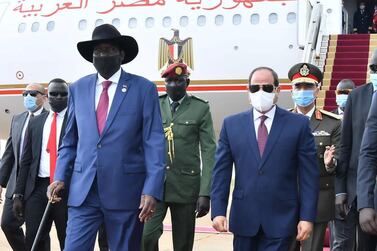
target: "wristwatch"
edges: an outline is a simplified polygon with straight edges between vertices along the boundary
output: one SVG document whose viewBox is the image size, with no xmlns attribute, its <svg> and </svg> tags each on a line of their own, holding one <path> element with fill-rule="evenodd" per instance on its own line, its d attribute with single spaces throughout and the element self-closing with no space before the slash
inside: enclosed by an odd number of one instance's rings
<svg viewBox="0 0 377 251">
<path fill-rule="evenodd" d="M 21 201 L 23 199 L 23 195 L 21 194 L 14 194 L 12 198 L 14 200 L 16 198 L 20 199 Z"/>
</svg>

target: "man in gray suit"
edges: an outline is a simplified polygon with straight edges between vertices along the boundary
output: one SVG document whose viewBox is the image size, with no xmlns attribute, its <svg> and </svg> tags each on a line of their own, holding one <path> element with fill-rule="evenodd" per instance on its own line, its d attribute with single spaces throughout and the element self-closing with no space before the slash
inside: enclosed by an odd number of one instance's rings
<svg viewBox="0 0 377 251">
<path fill-rule="evenodd" d="M 357 210 L 358 207 L 356 197 L 356 185 L 360 147 L 366 121 L 371 103 L 373 93 L 377 88 L 376 68 L 377 66 L 377 50 L 375 50 L 370 63 L 371 75 L 370 73 L 371 82 L 363 85 L 353 90 L 348 97 L 344 113 L 341 137 L 341 144 L 339 161 L 337 170 L 335 187 L 336 195 L 335 203 L 337 214 L 335 221 L 335 233 L 334 237 L 333 250 L 338 251 L 353 251 L 357 242 L 357 250 L 375 250 L 376 242 L 375 238 L 366 234 L 360 229 L 358 220 L 359 214 Z M 356 231 L 358 239 L 356 241 Z"/>
<path fill-rule="evenodd" d="M 3 207 L 3 211 L 1 219 L 1 227 L 12 249 L 16 251 L 25 251 L 25 237 L 21 225 L 23 224 L 23 220 L 17 220 L 14 216 L 12 210 L 13 202 L 13 198 L 19 166 L 19 161 L 21 157 L 23 149 L 25 133 L 30 117 L 38 115 L 45 111 L 43 107 L 46 100 L 45 91 L 42 85 L 36 84 L 29 84 L 23 93 L 24 101 L 24 106 L 28 110 L 13 117 L 11 125 L 10 133 L 2 159 L 0 167 L 0 198 L 4 187 L 6 187 L 5 202 Z"/>
</svg>

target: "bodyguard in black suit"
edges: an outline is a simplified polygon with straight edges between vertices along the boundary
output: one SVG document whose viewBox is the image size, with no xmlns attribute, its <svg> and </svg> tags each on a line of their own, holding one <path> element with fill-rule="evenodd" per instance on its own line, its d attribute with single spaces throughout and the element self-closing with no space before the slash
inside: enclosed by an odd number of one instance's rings
<svg viewBox="0 0 377 251">
<path fill-rule="evenodd" d="M 51 111 L 31 120 L 27 130 L 27 140 L 21 160 L 19 175 L 16 186 L 13 207 L 13 211 L 17 217 L 21 217 L 25 211 L 26 235 L 26 250 L 30 250 L 31 248 L 48 201 L 46 193 L 51 180 L 56 162 L 57 147 L 60 143 L 65 131 L 67 102 L 68 98 L 68 84 L 63 80 L 59 79 L 55 79 L 49 82 L 48 93 L 48 100 L 51 107 Z M 36 250 L 41 251 L 50 251 L 49 238 L 49 234 L 53 220 L 56 227 L 61 249 L 64 249 L 65 234 L 67 221 L 67 211 L 66 196 L 62 195 L 63 201 L 53 205 L 48 218 L 48 222 L 42 232 L 41 238 Z"/>
<path fill-rule="evenodd" d="M 24 221 L 22 220 L 17 220 L 14 216 L 12 210 L 13 200 L 13 196 L 16 184 L 16 180 L 19 168 L 19 161 L 21 154 L 24 137 L 27 126 L 31 117 L 36 116 L 44 112 L 43 105 L 46 99 L 45 96 L 45 92 L 43 86 L 36 84 L 29 84 L 23 93 L 24 99 L 24 106 L 29 111 L 26 111 L 13 117 L 11 125 L 10 133 L 2 159 L 0 169 L 0 198 L 2 193 L 2 189 L 7 187 L 1 220 L 1 227 L 12 249 L 16 251 L 25 251 L 25 237 L 21 227 Z"/>
<path fill-rule="evenodd" d="M 374 94 L 372 104 L 366 124 L 361 146 L 359 163 L 357 184 L 358 208 L 360 211 L 359 219 L 362 230 L 370 234 L 377 235 L 377 215 L 376 211 L 377 207 L 376 200 L 376 189 L 375 189 L 377 173 L 377 95 Z"/>
<path fill-rule="evenodd" d="M 350 94 L 348 98 L 344 113 L 342 128 L 340 156 L 337 170 L 335 187 L 336 191 L 336 197 L 335 202 L 338 216 L 335 222 L 335 237 L 333 250 L 338 251 L 344 251 L 353 250 L 357 242 L 358 244 L 357 250 L 375 250 L 376 242 L 373 237 L 365 234 L 359 227 L 356 194 L 356 184 L 361 141 L 364 131 L 365 124 L 368 114 L 374 90 L 377 86 L 374 87 L 373 83 L 368 83 L 353 90 Z M 377 50 L 375 50 L 369 67 L 374 69 L 377 65 Z M 356 230 L 357 232 L 358 240 L 356 240 Z"/>
<path fill-rule="evenodd" d="M 332 113 L 343 116 L 344 111 L 348 97 L 350 93 L 354 88 L 355 90 L 355 85 L 353 81 L 349 79 L 342 79 L 338 84 L 335 91 L 336 97 L 336 102 L 338 106 L 338 108 L 333 110 Z"/>
</svg>

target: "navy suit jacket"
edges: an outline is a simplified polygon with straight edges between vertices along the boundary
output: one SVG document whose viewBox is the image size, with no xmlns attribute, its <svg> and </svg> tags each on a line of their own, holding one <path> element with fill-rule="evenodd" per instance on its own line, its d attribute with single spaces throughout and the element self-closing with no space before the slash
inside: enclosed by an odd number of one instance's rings
<svg viewBox="0 0 377 251">
<path fill-rule="evenodd" d="M 153 83 L 144 78 L 121 71 L 121 75 L 103 132 L 99 136 L 96 118 L 95 103 L 95 87 L 97 79 L 97 74 L 89 75 L 78 80 L 69 87 L 70 91 L 66 132 L 62 145 L 59 150 L 59 154 L 54 180 L 70 181 L 68 205 L 76 207 L 82 205 L 87 196 L 96 177 L 99 197 L 103 206 L 108 209 L 125 210 L 137 210 L 140 204 L 141 194 L 150 195 L 161 201 L 163 194 L 165 151 L 165 143 L 158 98 L 157 88 Z M 73 169 L 68 167 L 73 163 Z"/>
<path fill-rule="evenodd" d="M 357 178 L 357 205 L 359 210 L 366 208 L 377 208 L 377 203 L 376 202 L 377 196 L 375 196 L 377 191 L 376 185 L 377 169 L 377 97 L 376 93 L 373 97 L 368 117 L 366 122 L 364 134 L 363 134 L 358 165 Z"/>
<path fill-rule="evenodd" d="M 235 183 L 230 215 L 230 231 L 237 235 L 246 236 L 255 236 L 261 227 L 267 236 L 277 238 L 292 236 L 296 232 L 298 220 L 314 222 L 316 215 L 316 211 L 319 188 L 319 175 L 314 138 L 310 129 L 308 117 L 289 112 L 277 107 L 275 115 L 263 156 L 260 156 L 254 126 L 252 110 L 228 117 L 224 121 L 220 136 L 216 157 L 216 162 L 213 172 L 213 180 L 211 197 L 212 203 L 212 218 L 219 216 L 226 216 L 233 164 L 235 168 Z"/>
</svg>

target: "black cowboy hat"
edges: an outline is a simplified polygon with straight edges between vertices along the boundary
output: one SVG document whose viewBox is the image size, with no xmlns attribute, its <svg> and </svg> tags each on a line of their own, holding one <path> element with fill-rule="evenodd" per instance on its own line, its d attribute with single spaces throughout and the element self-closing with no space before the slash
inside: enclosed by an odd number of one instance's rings
<svg viewBox="0 0 377 251">
<path fill-rule="evenodd" d="M 95 28 L 92 34 L 92 40 L 79 42 L 77 45 L 77 48 L 82 57 L 84 57 L 88 62 L 93 62 L 93 55 L 94 47 L 99 44 L 104 43 L 110 43 L 118 45 L 120 50 L 122 50 L 126 53 L 122 63 L 123 64 L 130 62 L 137 56 L 138 52 L 138 45 L 136 41 L 133 37 L 121 35 L 119 31 L 113 26 L 109 24 L 104 24 Z"/>
</svg>

